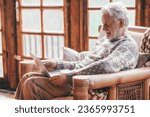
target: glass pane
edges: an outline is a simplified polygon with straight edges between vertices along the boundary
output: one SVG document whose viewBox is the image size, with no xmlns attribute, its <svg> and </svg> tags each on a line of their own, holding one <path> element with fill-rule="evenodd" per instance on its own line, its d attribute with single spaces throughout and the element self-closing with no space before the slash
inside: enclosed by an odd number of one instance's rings
<svg viewBox="0 0 150 117">
<path fill-rule="evenodd" d="M 96 40 L 98 39 L 89 39 L 89 50 L 92 51 L 95 46 Z"/>
<path fill-rule="evenodd" d="M 110 0 L 88 0 L 88 7 L 101 7 L 109 3 Z"/>
<path fill-rule="evenodd" d="M 2 36 L 0 31 L 0 53 L 1 55 L 2 53 L 2 37 L 1 36 Z"/>
<path fill-rule="evenodd" d="M 20 3 L 24 6 L 40 6 L 40 0 L 22 0 L 22 3 Z"/>
<path fill-rule="evenodd" d="M 43 5 L 46 6 L 63 6 L 63 0 L 43 0 Z"/>
<path fill-rule="evenodd" d="M 128 10 L 129 21 L 129 25 L 134 26 L 135 24 L 135 10 Z"/>
<path fill-rule="evenodd" d="M 135 0 L 113 0 L 113 2 L 121 2 L 127 6 L 125 7 L 135 7 Z"/>
<path fill-rule="evenodd" d="M 4 73 L 3 75 L 3 63 L 2 56 L 0 56 L 0 77 L 3 77 Z"/>
<path fill-rule="evenodd" d="M 35 35 L 23 35 L 23 52 L 25 56 L 29 56 L 29 53 L 30 51 L 40 57 L 42 56 L 41 52 L 42 48 L 41 50 L 42 46 L 41 41 L 41 36 Z"/>
<path fill-rule="evenodd" d="M 23 31 L 27 31 L 30 32 L 28 31 L 33 32 L 40 32 L 41 30 L 41 23 L 40 10 L 23 10 L 22 12 L 22 16 L 23 20 L 22 18 L 23 24 Z"/>
<path fill-rule="evenodd" d="M 63 11 L 61 10 L 44 10 L 44 32 L 51 32 L 55 33 L 55 32 L 59 33 L 63 33 L 64 31 L 64 24 Z"/>
<path fill-rule="evenodd" d="M 98 36 L 98 26 L 102 24 L 101 19 L 101 14 L 100 10 L 96 10 L 94 11 L 89 11 L 89 36 Z"/>
<path fill-rule="evenodd" d="M 0 8 L 0 30 L 1 28 L 1 6 Z"/>
<path fill-rule="evenodd" d="M 60 36 L 45 36 L 44 38 L 44 42 L 45 48 L 44 46 L 45 52 L 45 57 L 48 58 L 62 58 L 63 55 L 62 48 L 64 45 L 64 37 Z"/>
</svg>

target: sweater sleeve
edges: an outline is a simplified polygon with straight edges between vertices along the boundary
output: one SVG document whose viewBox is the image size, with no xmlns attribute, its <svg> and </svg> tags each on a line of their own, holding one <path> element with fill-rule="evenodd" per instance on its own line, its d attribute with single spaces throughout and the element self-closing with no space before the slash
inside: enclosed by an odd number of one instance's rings
<svg viewBox="0 0 150 117">
<path fill-rule="evenodd" d="M 72 78 L 72 76 L 77 75 L 91 75 L 98 74 L 113 73 L 129 69 L 135 68 L 137 64 L 138 60 L 138 50 L 137 46 L 132 43 L 123 44 L 125 43 L 118 45 L 112 52 L 112 53 L 102 60 L 96 61 L 84 67 L 79 69 L 73 70 L 72 74 L 68 74 L 68 78 Z"/>
</svg>

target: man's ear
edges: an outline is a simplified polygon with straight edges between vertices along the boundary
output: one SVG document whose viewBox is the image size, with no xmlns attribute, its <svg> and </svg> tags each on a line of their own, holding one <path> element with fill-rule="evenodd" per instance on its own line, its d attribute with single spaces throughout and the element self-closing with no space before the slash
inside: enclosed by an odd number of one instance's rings
<svg viewBox="0 0 150 117">
<path fill-rule="evenodd" d="M 123 27 L 125 25 L 125 21 L 122 19 L 121 18 L 119 24 L 120 22 L 120 27 Z"/>
</svg>

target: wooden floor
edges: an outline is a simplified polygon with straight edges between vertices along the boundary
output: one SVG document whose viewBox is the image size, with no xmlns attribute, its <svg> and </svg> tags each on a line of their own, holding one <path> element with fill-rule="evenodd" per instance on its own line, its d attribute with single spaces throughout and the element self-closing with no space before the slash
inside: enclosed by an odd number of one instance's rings
<svg viewBox="0 0 150 117">
<path fill-rule="evenodd" d="M 13 100 L 14 98 L 14 92 L 1 89 L 0 90 L 0 100 Z"/>
</svg>

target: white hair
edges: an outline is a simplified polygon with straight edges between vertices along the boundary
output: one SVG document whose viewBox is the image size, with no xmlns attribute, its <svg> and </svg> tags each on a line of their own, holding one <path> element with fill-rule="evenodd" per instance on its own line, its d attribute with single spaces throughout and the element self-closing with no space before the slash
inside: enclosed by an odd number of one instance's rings
<svg viewBox="0 0 150 117">
<path fill-rule="evenodd" d="M 114 2 L 112 3 L 111 3 L 105 6 L 101 9 L 102 15 L 107 14 L 107 13 L 112 16 L 116 19 L 123 19 L 125 23 L 126 28 L 129 24 L 129 19 L 127 13 L 127 8 L 124 6 L 125 5 L 119 2 Z"/>
</svg>

